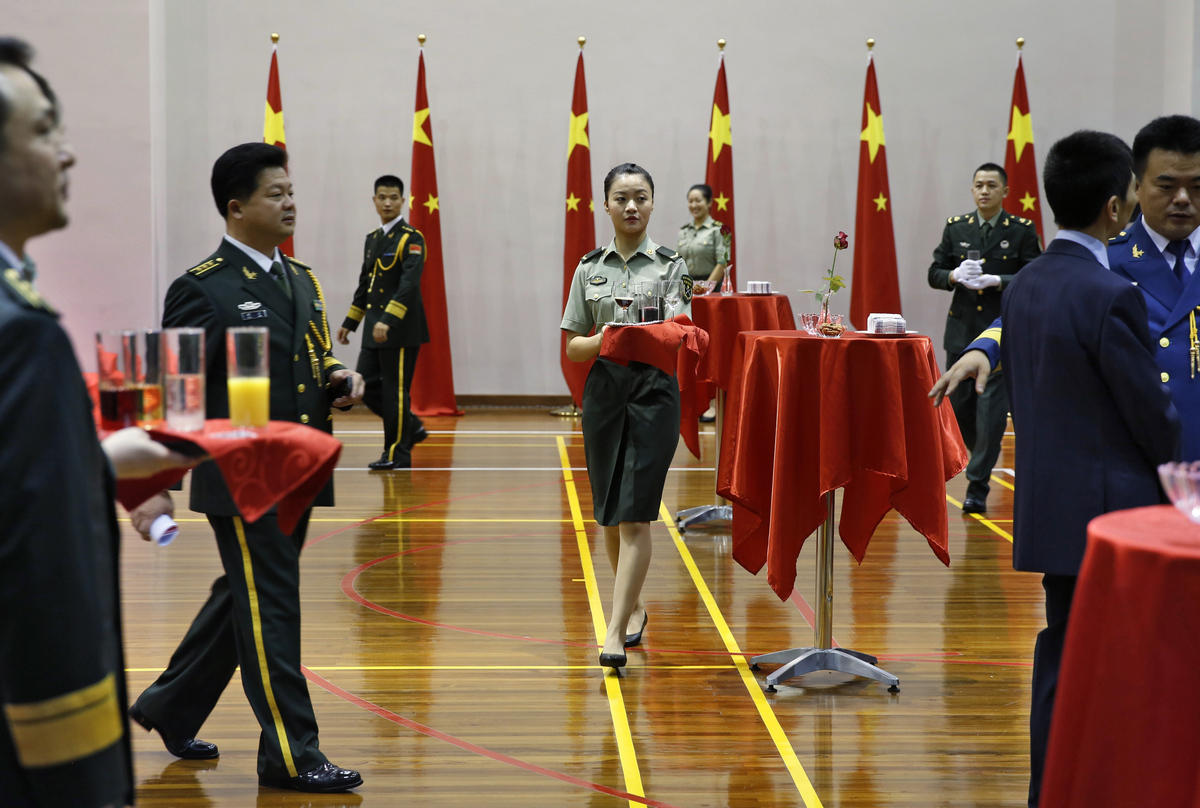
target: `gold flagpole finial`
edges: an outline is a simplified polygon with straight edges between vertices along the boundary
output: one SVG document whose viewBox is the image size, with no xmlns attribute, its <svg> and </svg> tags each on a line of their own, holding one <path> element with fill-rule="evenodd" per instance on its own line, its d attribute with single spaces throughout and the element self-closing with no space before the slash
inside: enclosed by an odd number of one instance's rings
<svg viewBox="0 0 1200 808">
<path fill-rule="evenodd" d="M 418 34 L 417 39 L 420 46 L 423 47 L 427 38 L 425 34 L 421 33 L 423 34 Z"/>
<path fill-rule="evenodd" d="M 718 39 L 717 43 L 719 50 L 723 52 L 726 45 L 726 39 Z"/>
<path fill-rule="evenodd" d="M 875 43 L 875 38 L 869 38 L 866 40 L 866 44 L 869 51 L 873 50 Z"/>
<path fill-rule="evenodd" d="M 273 44 L 277 44 L 280 38 L 280 34 L 274 32 L 270 34 L 271 40 Z"/>
<path fill-rule="evenodd" d="M 1018 50 L 1022 50 L 1026 40 L 1022 37 L 1017 37 L 1016 43 Z"/>
<path fill-rule="evenodd" d="M 585 36 L 579 36 L 577 40 L 580 49 L 583 49 L 587 41 Z"/>
</svg>

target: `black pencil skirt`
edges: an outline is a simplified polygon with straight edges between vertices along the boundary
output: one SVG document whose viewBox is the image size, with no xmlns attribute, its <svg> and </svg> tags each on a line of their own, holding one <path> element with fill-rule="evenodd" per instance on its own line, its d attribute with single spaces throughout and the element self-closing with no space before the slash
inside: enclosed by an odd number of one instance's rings
<svg viewBox="0 0 1200 808">
<path fill-rule="evenodd" d="M 632 362 L 626 366 L 598 357 L 589 373 L 583 395 L 582 429 L 596 522 L 609 527 L 624 522 L 649 522 L 658 519 L 665 479 L 678 444 L 680 417 L 680 403 L 677 380 L 650 364 Z"/>
</svg>

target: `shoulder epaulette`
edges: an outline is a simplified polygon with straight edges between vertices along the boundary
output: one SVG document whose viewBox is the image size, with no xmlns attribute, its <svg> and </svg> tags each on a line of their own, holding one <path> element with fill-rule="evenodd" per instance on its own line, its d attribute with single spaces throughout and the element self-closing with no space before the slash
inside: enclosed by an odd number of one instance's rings
<svg viewBox="0 0 1200 808">
<path fill-rule="evenodd" d="M 1032 220 L 1027 218 L 1018 217 L 1018 220 L 1023 224 L 1027 226 L 1033 226 Z"/>
<path fill-rule="evenodd" d="M 947 224 L 952 224 L 961 221 L 964 217 L 960 215 L 949 217 L 947 219 Z"/>
<path fill-rule="evenodd" d="M 412 233 L 423 239 L 424 238 L 423 234 L 420 230 L 405 222 L 404 225 L 407 230 Z"/>
<path fill-rule="evenodd" d="M 665 259 L 671 261 L 678 260 L 680 257 L 676 251 L 664 246 L 658 246 L 656 252 Z"/>
<path fill-rule="evenodd" d="M 1121 244 L 1127 242 L 1130 238 L 1130 233 L 1127 231 L 1121 231 L 1118 235 L 1113 237 L 1108 240 L 1108 244 Z"/>
<path fill-rule="evenodd" d="M 307 269 L 311 269 L 311 266 L 291 256 L 287 256 L 287 261 L 300 267 Z"/>
<path fill-rule="evenodd" d="M 593 261 L 603 253 L 604 249 L 603 247 L 597 247 L 596 249 L 586 254 L 580 259 L 580 263 L 587 263 Z"/>
<path fill-rule="evenodd" d="M 198 277 L 204 277 L 225 263 L 224 257 L 217 257 L 202 263 L 187 270 L 188 273 Z"/>
<path fill-rule="evenodd" d="M 18 270 L 12 268 L 4 269 L 3 277 L 8 286 L 13 289 L 15 293 L 21 297 L 29 307 L 51 313 L 55 313 L 54 309 L 41 297 L 30 283 L 23 278 Z"/>
</svg>

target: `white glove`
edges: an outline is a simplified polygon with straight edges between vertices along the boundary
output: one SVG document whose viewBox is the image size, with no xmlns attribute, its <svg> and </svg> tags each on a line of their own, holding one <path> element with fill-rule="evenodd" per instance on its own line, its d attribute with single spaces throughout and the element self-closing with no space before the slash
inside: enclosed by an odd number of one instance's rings
<svg viewBox="0 0 1200 808">
<path fill-rule="evenodd" d="M 989 274 L 981 274 L 963 282 L 963 286 L 972 290 L 980 290 L 991 287 L 999 287 L 1001 283 L 1000 276 Z"/>
<path fill-rule="evenodd" d="M 951 271 L 950 276 L 950 280 L 955 283 L 965 283 L 969 280 L 980 276 L 982 272 L 981 267 L 981 262 L 968 259 L 963 261 L 958 267 Z"/>
</svg>

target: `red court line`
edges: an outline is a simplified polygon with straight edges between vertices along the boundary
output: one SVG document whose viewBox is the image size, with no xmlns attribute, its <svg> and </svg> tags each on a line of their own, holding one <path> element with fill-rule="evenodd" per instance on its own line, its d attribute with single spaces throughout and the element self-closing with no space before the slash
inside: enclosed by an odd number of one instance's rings
<svg viewBox="0 0 1200 808">
<path fill-rule="evenodd" d="M 355 705 L 385 719 L 416 732 L 458 747 L 468 752 L 536 774 L 554 779 L 572 785 L 656 808 L 679 808 L 668 803 L 627 793 L 614 788 L 591 782 L 560 772 L 551 770 L 478 745 L 416 721 L 399 715 L 340 688 L 302 665 L 302 672 L 313 683 Z"/>
</svg>

